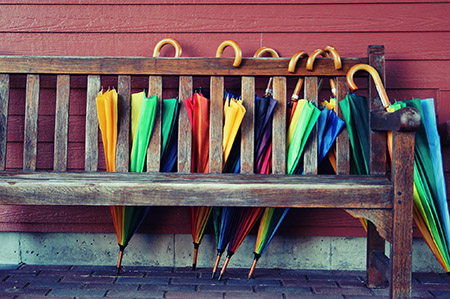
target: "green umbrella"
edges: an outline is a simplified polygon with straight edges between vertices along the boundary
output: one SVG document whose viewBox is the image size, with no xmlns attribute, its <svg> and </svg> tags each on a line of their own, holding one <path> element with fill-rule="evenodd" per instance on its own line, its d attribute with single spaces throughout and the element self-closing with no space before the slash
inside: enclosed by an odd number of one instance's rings
<svg viewBox="0 0 450 299">
<path fill-rule="evenodd" d="M 131 124 L 132 146 L 130 161 L 130 172 L 143 172 L 147 150 L 154 124 L 156 114 L 157 102 L 157 95 L 147 98 L 144 92 L 132 94 L 131 99 Z M 116 232 L 120 251 L 117 266 L 117 273 L 119 273 L 124 250 L 133 235 L 141 225 L 151 207 L 135 206 L 111 206 L 110 208 Z"/>
</svg>

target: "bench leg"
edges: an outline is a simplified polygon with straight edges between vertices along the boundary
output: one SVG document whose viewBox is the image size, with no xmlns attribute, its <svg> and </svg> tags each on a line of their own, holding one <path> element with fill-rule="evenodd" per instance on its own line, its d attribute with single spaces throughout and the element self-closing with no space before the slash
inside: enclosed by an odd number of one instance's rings
<svg viewBox="0 0 450 299">
<path fill-rule="evenodd" d="M 373 259 L 375 258 L 374 253 L 377 252 L 382 252 L 384 255 L 385 247 L 385 240 L 381 237 L 377 231 L 375 226 L 372 222 L 368 221 L 367 230 L 367 272 L 366 283 L 369 288 L 380 288 L 385 287 L 385 277 L 384 273 L 379 271 L 374 265 L 376 261 Z"/>
<path fill-rule="evenodd" d="M 412 244 L 413 203 L 413 184 L 414 134 L 402 132 L 394 132 L 393 136 L 394 142 L 392 175 L 394 186 L 393 218 L 392 225 L 392 239 L 390 255 L 390 268 L 391 284 L 390 292 L 391 298 L 411 298 Z"/>
</svg>

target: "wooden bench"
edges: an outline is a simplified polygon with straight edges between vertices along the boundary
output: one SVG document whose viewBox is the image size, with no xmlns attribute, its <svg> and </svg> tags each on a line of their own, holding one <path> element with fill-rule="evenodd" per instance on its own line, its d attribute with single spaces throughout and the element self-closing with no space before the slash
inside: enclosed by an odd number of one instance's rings
<svg viewBox="0 0 450 299">
<path fill-rule="evenodd" d="M 233 58 L 140 58 L 118 57 L 34 57 L 0 56 L 0 205 L 74 205 L 101 206 L 118 205 L 183 206 L 215 206 L 325 208 L 342 208 L 354 216 L 368 218 L 367 265 L 367 287 L 382 287 L 386 277 L 390 282 L 391 298 L 409 298 L 411 293 L 412 200 L 414 141 L 414 133 L 410 131 L 416 127 L 418 122 L 411 124 L 407 113 L 387 114 L 381 104 L 374 83 L 369 79 L 368 96 L 370 103 L 370 176 L 350 175 L 349 140 L 345 129 L 337 139 L 337 175 L 318 175 L 317 150 L 317 130 L 314 130 L 306 148 L 304 162 L 305 175 L 286 175 L 286 135 L 287 77 L 305 77 L 305 98 L 319 105 L 318 82 L 320 77 L 334 77 L 337 88 L 337 101 L 343 99 L 348 91 L 345 75 L 351 66 L 361 63 L 371 64 L 384 79 L 384 46 L 369 46 L 367 58 L 342 58 L 342 69 L 335 70 L 332 58 L 318 58 L 313 71 L 306 71 L 306 60 L 301 58 L 294 73 L 288 72 L 289 58 L 244 58 L 240 67 L 233 67 Z M 179 83 L 179 100 L 192 96 L 194 77 L 209 76 L 211 108 L 209 174 L 190 174 L 191 130 L 185 107 L 181 103 L 179 117 L 177 173 L 159 173 L 159 154 L 147 161 L 148 173 L 129 173 L 130 131 L 130 106 L 131 78 L 135 76 L 148 76 L 149 94 L 158 94 L 161 102 L 163 76 L 176 76 Z M 116 173 L 97 172 L 99 159 L 98 123 L 95 99 L 100 88 L 102 75 L 116 76 L 119 96 L 119 126 Z M 254 175 L 254 106 L 255 84 L 262 76 L 273 76 L 273 96 L 278 102 L 273 121 L 273 144 L 272 163 L 273 175 Z M 222 141 L 224 77 L 239 77 L 243 101 L 247 111 L 241 129 L 241 174 L 222 174 Z M 87 91 L 85 155 L 85 172 L 67 172 L 67 164 L 70 75 L 87 75 Z M 24 134 L 23 171 L 11 171 L 6 169 L 7 126 L 10 77 L 16 74 L 26 75 L 26 100 Z M 42 75 L 56 76 L 56 102 L 53 171 L 36 171 L 38 118 L 40 79 Z M 159 111 L 148 151 L 160 153 L 161 131 Z M 392 168 L 387 171 L 386 133 L 389 129 L 394 131 L 394 150 Z M 390 260 L 384 255 L 385 239 L 391 243 Z"/>
</svg>

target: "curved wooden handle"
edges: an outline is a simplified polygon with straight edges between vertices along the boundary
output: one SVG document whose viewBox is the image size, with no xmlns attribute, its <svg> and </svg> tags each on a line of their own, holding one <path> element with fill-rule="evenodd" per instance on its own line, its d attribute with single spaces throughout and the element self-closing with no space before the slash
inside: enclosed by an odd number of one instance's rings
<svg viewBox="0 0 450 299">
<path fill-rule="evenodd" d="M 289 63 L 288 70 L 289 72 L 294 73 L 295 71 L 296 66 L 299 59 L 306 56 L 307 58 L 308 54 L 308 53 L 302 50 L 301 50 L 297 52 L 292 56 L 292 57 Z"/>
<path fill-rule="evenodd" d="M 307 61 L 306 68 L 307 70 L 312 71 L 313 71 L 313 67 L 315 59 L 320 55 L 323 57 L 329 57 L 328 53 L 323 49 L 315 49 L 310 55 Z"/>
<path fill-rule="evenodd" d="M 157 44 L 154 49 L 153 56 L 154 57 L 159 57 L 160 51 L 163 46 L 167 44 L 171 44 L 175 49 L 175 56 L 173 57 L 180 57 L 182 53 L 182 51 L 180 43 L 176 40 L 172 38 L 165 38 L 160 41 Z"/>
<path fill-rule="evenodd" d="M 269 47 L 262 47 L 256 51 L 253 57 L 261 57 L 266 53 L 268 53 L 272 56 L 270 57 L 278 58 L 280 57 L 278 53 L 273 49 Z"/>
<path fill-rule="evenodd" d="M 337 51 L 333 46 L 326 46 L 324 50 L 331 55 L 334 61 L 336 71 L 337 70 L 342 68 L 342 62 L 340 56 Z"/>
<path fill-rule="evenodd" d="M 376 69 L 369 65 L 365 64 L 357 64 L 350 68 L 346 75 L 347 83 L 349 87 L 352 91 L 357 90 L 358 88 L 355 83 L 353 78 L 356 72 L 357 72 L 361 70 L 367 71 L 372 77 L 375 83 L 376 87 L 384 108 L 388 108 L 390 104 L 390 102 L 380 77 Z"/>
<path fill-rule="evenodd" d="M 304 78 L 302 77 L 300 77 L 297 82 L 296 86 L 293 93 L 291 97 L 291 100 L 295 102 L 296 101 L 299 99 L 299 94 L 302 86 L 304 82 Z"/>
<path fill-rule="evenodd" d="M 235 55 L 235 59 L 233 65 L 235 67 L 239 67 L 241 63 L 242 59 L 242 53 L 241 49 L 237 43 L 235 41 L 231 40 L 226 40 L 220 44 L 216 52 L 216 57 L 222 57 L 223 52 L 226 47 L 230 46 L 234 49 Z"/>
</svg>

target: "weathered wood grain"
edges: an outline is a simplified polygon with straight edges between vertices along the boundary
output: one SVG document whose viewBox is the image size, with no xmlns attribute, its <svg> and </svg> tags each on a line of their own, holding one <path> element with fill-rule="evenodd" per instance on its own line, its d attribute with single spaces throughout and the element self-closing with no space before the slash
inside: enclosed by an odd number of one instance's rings
<svg viewBox="0 0 450 299">
<path fill-rule="evenodd" d="M 241 173 L 253 173 L 255 169 L 255 133 L 255 114 L 254 116 L 255 108 L 255 78 L 253 77 L 244 76 L 242 79 L 242 88 L 241 93 L 243 102 L 246 112 L 241 125 L 241 142 L 240 157 Z"/>
<path fill-rule="evenodd" d="M 39 75 L 27 75 L 26 98 L 25 118 L 24 131 L 24 145 L 23 168 L 25 170 L 35 170 L 36 167 L 38 124 L 39 93 Z"/>
<path fill-rule="evenodd" d="M 108 9 L 109 18 L 98 18 L 98 11 L 102 11 L 103 5 L 62 5 L 54 4 L 52 10 L 42 5 L 5 5 L 2 9 L 2 14 L 9 17 L 1 18 L 0 27 L 1 32 L 56 32 L 60 33 L 77 32 L 103 33 L 114 32 L 132 33 L 137 32 L 163 32 L 178 33 L 205 32 L 217 33 L 234 32 L 270 32 L 285 33 L 296 32 L 300 29 L 305 32 L 373 32 L 376 25 L 376 30 L 384 32 L 398 32 L 400 27 L 403 31 L 432 31 L 438 28 L 448 28 L 447 15 L 450 3 L 434 2 L 436 3 L 415 3 L 403 4 L 387 3 L 353 4 L 350 12 L 347 4 L 313 5 L 299 5 L 293 4 L 271 5 L 269 10 L 266 5 L 239 3 L 239 12 L 242 17 L 230 22 L 228 16 L 236 14 L 236 6 L 219 4 L 173 5 L 111 5 Z M 420 18 L 411 17 L 411 14 L 420 12 Z M 307 17 L 298 18 L 299 9 Z M 189 16 L 180 22 L 180 16 Z M 310 20 L 320 20 L 320 26 L 315 22 Z M 64 17 L 69 15 L 74 17 L 68 19 Z M 91 23 L 87 20 L 97 20 Z M 269 26 L 267 20 L 271 20 Z M 39 18 L 34 17 L 39 14 Z"/>
<path fill-rule="evenodd" d="M 310 134 L 304 150 L 304 174 L 318 174 L 318 148 L 317 123 L 316 123 Z M 313 103 L 318 108 L 318 77 L 306 77 L 304 82 L 305 86 L 305 99 Z"/>
<path fill-rule="evenodd" d="M 99 158 L 98 151 L 98 130 L 99 132 L 98 124 L 98 120 L 96 102 L 96 97 L 100 89 L 100 76 L 96 75 L 90 75 L 88 77 L 86 110 L 85 133 L 85 171 L 97 171 Z"/>
<path fill-rule="evenodd" d="M 348 132 L 346 126 L 344 126 L 341 132 L 338 136 L 336 142 L 336 174 L 344 175 L 345 174 L 350 174 L 350 144 Z M 348 85 L 347 87 L 346 79 L 342 77 L 338 77 L 336 80 L 336 86 L 337 90 L 336 99 L 336 112 L 338 116 L 342 119 L 344 119 L 342 111 L 340 107 L 339 102 L 345 98 L 347 93 Z"/>
<path fill-rule="evenodd" d="M 272 131 L 272 173 L 277 174 L 286 174 L 286 143 L 287 121 L 286 102 L 287 104 L 286 77 L 273 77 L 273 95 L 274 99 L 278 102 L 276 107 L 274 111 Z"/>
<path fill-rule="evenodd" d="M 300 61 L 295 73 L 288 73 L 289 58 L 245 58 L 239 68 L 230 68 L 234 60 L 233 58 L 168 58 L 112 57 L 44 57 L 22 56 L 0 56 L 0 73 L 37 73 L 58 74 L 62 73 L 71 75 L 78 74 L 139 75 L 211 75 L 220 76 L 227 75 L 234 76 L 245 75 L 250 76 L 254 75 L 263 76 L 295 76 L 306 75 L 329 76 L 344 76 L 350 67 L 355 64 L 367 62 L 365 58 L 343 58 L 343 68 L 339 70 L 330 69 L 334 66 L 332 58 L 317 58 L 313 74 L 305 69 L 306 61 Z"/>
<path fill-rule="evenodd" d="M 414 132 L 393 132 L 392 180 L 394 185 L 393 213 L 392 230 L 392 239 L 390 256 L 391 260 L 390 272 L 391 280 L 390 279 L 391 287 L 390 292 L 391 298 L 411 298 L 411 290 L 412 252 L 412 236 L 413 214 L 413 193 L 414 171 Z"/>
<path fill-rule="evenodd" d="M 147 154 L 147 171 L 153 172 L 157 172 L 160 170 L 161 158 L 161 123 L 162 95 L 163 89 L 161 76 L 149 76 L 149 97 L 150 97 L 156 94 L 157 96 L 157 106 L 154 124 L 153 130 L 149 144 Z"/>
<path fill-rule="evenodd" d="M 220 76 L 211 76 L 210 90 L 211 90 L 210 108 L 209 141 L 209 173 L 221 173 L 223 168 L 223 113 L 224 103 L 223 99 L 224 91 L 224 78 Z"/>
<path fill-rule="evenodd" d="M 116 171 L 121 172 L 128 172 L 129 168 L 130 160 L 130 144 L 131 106 L 131 77 L 122 75 L 123 76 L 118 76 L 118 133 L 116 151 Z"/>
<path fill-rule="evenodd" d="M 392 185 L 385 176 L 367 177 L 343 176 L 317 176 L 230 174 L 205 174 L 125 173 L 40 173 L 0 173 L 0 204 L 9 204 L 88 205 L 115 205 L 208 206 L 257 206 L 286 207 L 391 208 Z"/>
<path fill-rule="evenodd" d="M 178 132 L 178 153 L 177 162 L 178 172 L 183 173 L 191 173 L 191 159 L 192 137 L 192 127 L 189 121 L 187 113 L 186 107 L 183 101 L 191 96 L 192 96 L 193 85 L 193 81 L 192 76 L 180 76 L 179 81 L 179 109 Z"/>
<path fill-rule="evenodd" d="M 369 169 L 370 173 L 377 174 L 386 173 L 386 162 L 387 158 L 386 149 L 386 132 L 384 132 L 369 130 L 370 146 L 370 152 Z M 370 46 L 368 49 L 369 64 L 377 70 L 383 83 L 386 82 L 385 71 L 384 46 Z M 379 110 L 384 108 L 382 104 L 373 79 L 369 75 L 369 86 L 368 90 L 369 112 L 367 110 L 369 122 L 371 121 L 371 116 L 370 111 Z"/>
<path fill-rule="evenodd" d="M 0 74 L 0 170 L 5 170 L 6 164 L 7 135 L 8 125 L 8 119 L 9 97 L 9 74 Z"/>
<path fill-rule="evenodd" d="M 57 75 L 57 91 L 56 102 L 55 121 L 54 144 L 54 157 L 53 166 L 54 170 L 59 171 L 67 171 L 67 154 L 68 140 L 69 106 L 70 82 L 70 76 L 66 75 Z"/>
</svg>

